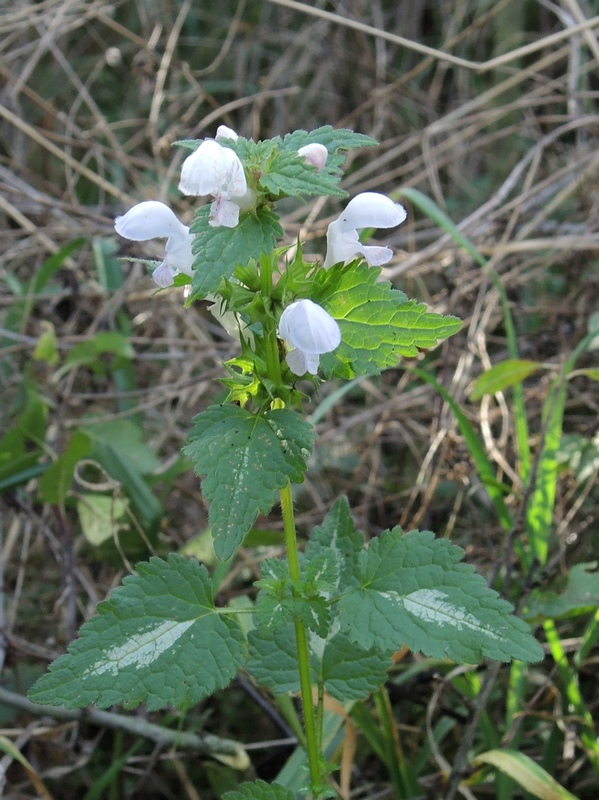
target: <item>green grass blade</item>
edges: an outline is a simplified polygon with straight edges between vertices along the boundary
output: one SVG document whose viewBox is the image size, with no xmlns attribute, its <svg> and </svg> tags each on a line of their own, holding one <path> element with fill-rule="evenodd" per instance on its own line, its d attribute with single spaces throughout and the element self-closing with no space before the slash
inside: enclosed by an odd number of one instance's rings
<svg viewBox="0 0 599 800">
<path fill-rule="evenodd" d="M 549 647 L 564 686 L 565 694 L 575 714 L 581 718 L 582 722 L 580 732 L 580 738 L 586 750 L 587 756 L 595 772 L 599 776 L 599 739 L 593 717 L 581 694 L 578 679 L 578 672 L 569 663 L 558 632 L 553 620 L 547 620 L 543 626 Z"/>
<path fill-rule="evenodd" d="M 522 753 L 512 750 L 502 750 L 489 751 L 478 756 L 474 760 L 474 765 L 488 764 L 514 778 L 520 786 L 541 800 L 579 800 L 558 783 L 543 769 L 530 758 Z"/>
</svg>

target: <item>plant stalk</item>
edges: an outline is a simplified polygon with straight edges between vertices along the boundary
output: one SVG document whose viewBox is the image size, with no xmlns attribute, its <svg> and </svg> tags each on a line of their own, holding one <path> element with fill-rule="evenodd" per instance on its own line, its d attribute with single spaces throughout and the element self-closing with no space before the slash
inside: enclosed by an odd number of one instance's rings
<svg viewBox="0 0 599 800">
<path fill-rule="evenodd" d="M 295 627 L 301 700 L 304 718 L 305 735 L 311 781 L 314 790 L 321 783 L 320 754 L 318 743 L 319 739 L 314 711 L 310 671 L 308 639 L 306 629 L 301 621 L 295 620 Z M 291 485 L 288 481 L 287 485 L 280 493 L 281 505 L 284 528 L 284 533 L 290 577 L 293 582 L 299 581 L 301 577 L 291 490 Z"/>
</svg>

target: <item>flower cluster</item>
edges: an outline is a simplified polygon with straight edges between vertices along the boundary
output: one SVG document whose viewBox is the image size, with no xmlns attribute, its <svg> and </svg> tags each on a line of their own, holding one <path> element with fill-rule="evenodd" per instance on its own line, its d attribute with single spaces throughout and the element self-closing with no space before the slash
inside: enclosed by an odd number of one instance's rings
<svg viewBox="0 0 599 800">
<path fill-rule="evenodd" d="M 406 219 L 406 210 L 381 193 L 366 192 L 357 195 L 349 202 L 341 215 L 327 227 L 327 250 L 323 267 L 328 268 L 338 263 L 346 264 L 361 256 L 371 265 L 381 265 L 387 263 L 392 256 L 391 248 L 376 246 L 365 246 L 360 242 L 358 230 L 370 227 L 381 228 L 395 227 Z M 300 376 L 306 373 L 316 374 L 319 366 L 319 356 L 335 350 L 341 342 L 341 334 L 338 323 L 321 307 L 305 298 L 290 304 L 284 311 L 279 322 L 279 335 L 291 348 L 285 358 L 292 373 Z"/>
<path fill-rule="evenodd" d="M 185 160 L 182 167 L 179 189 L 183 194 L 213 198 L 207 222 L 213 227 L 236 228 L 242 212 L 250 212 L 257 208 L 259 198 L 255 183 L 251 185 L 242 162 L 236 153 L 226 142 L 233 143 L 238 139 L 237 133 L 225 126 L 219 126 L 214 139 L 205 139 Z M 347 264 L 358 258 L 363 258 L 371 265 L 383 265 L 391 259 L 392 251 L 387 247 L 361 244 L 358 231 L 367 228 L 390 228 L 398 225 L 406 219 L 406 209 L 380 193 L 365 192 L 355 196 L 327 229 L 327 247 L 323 265 L 326 270 L 336 264 Z M 117 234 L 133 241 L 144 241 L 156 238 L 166 238 L 165 258 L 153 272 L 153 279 L 160 288 L 169 287 L 180 272 L 192 278 L 195 258 L 191 249 L 195 236 L 164 203 L 152 200 L 139 203 L 114 221 Z M 283 310 L 278 323 L 278 335 L 289 347 L 286 358 L 289 369 L 297 376 L 317 373 L 320 355 L 334 351 L 341 343 L 341 332 L 337 321 L 311 299 L 295 299 Z M 318 173 L 324 169 L 328 156 L 328 149 L 320 143 L 311 143 L 300 148 L 296 153 Z"/>
</svg>

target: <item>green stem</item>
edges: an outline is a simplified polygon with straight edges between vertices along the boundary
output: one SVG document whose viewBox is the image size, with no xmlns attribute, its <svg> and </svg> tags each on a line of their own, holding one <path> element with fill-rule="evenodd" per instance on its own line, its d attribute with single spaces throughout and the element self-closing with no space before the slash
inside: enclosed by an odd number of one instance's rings
<svg viewBox="0 0 599 800">
<path fill-rule="evenodd" d="M 276 333 L 276 329 L 273 321 L 267 312 L 264 319 L 264 352 L 267 368 L 267 373 L 270 380 L 276 385 L 280 385 L 282 381 L 280 358 Z M 272 292 L 272 283 L 273 265 L 270 257 L 266 255 L 262 255 L 260 262 L 260 271 L 261 293 L 265 307 L 269 310 Z"/>
<path fill-rule="evenodd" d="M 305 743 L 308 756 L 310 776 L 313 792 L 321 783 L 321 763 L 319 742 L 322 737 L 318 735 L 313 702 L 310 670 L 308 638 L 306 629 L 301 621 L 295 620 L 295 629 L 301 700 L 304 719 Z M 289 572 L 292 583 L 300 583 L 301 575 L 290 481 L 280 492 L 280 497 Z M 281 367 L 275 325 L 267 316 L 269 322 L 265 325 L 264 336 L 265 357 L 269 379 L 278 386 L 282 383 Z M 272 280 L 273 264 L 270 256 L 262 255 L 260 265 L 261 291 L 265 305 L 269 303 L 272 293 Z M 273 408 L 281 408 L 284 404 L 282 400 L 276 398 L 271 404 Z"/>
<path fill-rule="evenodd" d="M 296 641 L 300 682 L 300 692 L 303 711 L 306 743 L 311 781 L 314 790 L 321 782 L 320 757 L 317 729 L 312 696 L 312 685 L 310 672 L 308 638 L 305 626 L 297 619 L 295 625 Z M 293 582 L 299 581 L 301 577 L 291 490 L 290 482 L 281 490 L 280 495 L 286 548 L 289 567 L 290 577 Z"/>
</svg>

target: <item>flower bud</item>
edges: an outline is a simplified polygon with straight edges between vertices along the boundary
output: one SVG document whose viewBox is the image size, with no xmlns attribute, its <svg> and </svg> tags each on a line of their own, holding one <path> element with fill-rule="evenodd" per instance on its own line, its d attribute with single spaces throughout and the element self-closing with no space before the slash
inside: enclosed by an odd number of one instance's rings
<svg viewBox="0 0 599 800">
<path fill-rule="evenodd" d="M 325 165 L 328 157 L 328 151 L 326 147 L 319 143 L 311 143 L 298 149 L 298 156 L 303 157 L 307 164 L 316 167 L 317 172 L 321 172 Z"/>
</svg>

